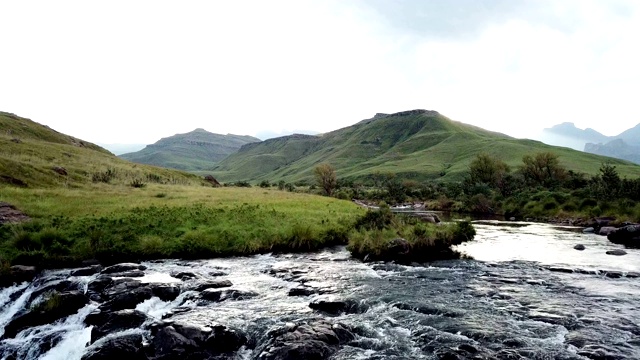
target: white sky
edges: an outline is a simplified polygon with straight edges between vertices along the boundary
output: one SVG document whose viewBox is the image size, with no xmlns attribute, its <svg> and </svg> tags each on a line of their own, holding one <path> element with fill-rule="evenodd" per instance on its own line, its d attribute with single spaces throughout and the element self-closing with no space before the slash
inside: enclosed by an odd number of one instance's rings
<svg viewBox="0 0 640 360">
<path fill-rule="evenodd" d="M 377 112 L 394 112 L 418 108 L 435 110 L 455 120 L 524 138 L 554 124 L 569 121 L 582 128 L 590 127 L 611 136 L 640 123 L 640 2 L 633 0 L 537 0 L 448 0 L 186 1 L 0 1 L 0 110 L 16 113 L 85 140 L 104 143 L 151 143 L 163 137 L 200 128 L 218 133 L 255 134 L 299 130 L 330 131 L 373 116 Z"/>
</svg>

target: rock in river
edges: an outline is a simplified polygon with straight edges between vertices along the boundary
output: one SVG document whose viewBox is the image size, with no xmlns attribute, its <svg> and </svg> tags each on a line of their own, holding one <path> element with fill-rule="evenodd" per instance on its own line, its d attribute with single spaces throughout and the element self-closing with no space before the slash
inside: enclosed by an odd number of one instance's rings
<svg viewBox="0 0 640 360">
<path fill-rule="evenodd" d="M 582 244 L 578 244 L 574 246 L 574 249 L 577 250 L 582 251 L 586 249 L 586 247 Z"/>
<path fill-rule="evenodd" d="M 101 271 L 102 274 L 112 274 L 138 270 L 146 270 L 147 267 L 143 265 L 134 263 L 121 263 L 119 264 L 113 265 L 106 268 Z"/>
<path fill-rule="evenodd" d="M 606 252 L 607 255 L 622 256 L 627 254 L 627 252 L 621 249 L 613 249 L 615 250 L 610 250 Z"/>
</svg>

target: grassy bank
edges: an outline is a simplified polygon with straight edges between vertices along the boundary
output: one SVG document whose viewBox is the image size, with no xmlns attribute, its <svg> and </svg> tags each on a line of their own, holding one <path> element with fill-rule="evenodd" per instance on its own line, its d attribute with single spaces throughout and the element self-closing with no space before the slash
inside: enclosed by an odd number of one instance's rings
<svg viewBox="0 0 640 360">
<path fill-rule="evenodd" d="M 348 234 L 355 220 L 364 210 L 349 202 L 330 198 L 265 189 L 227 188 L 151 184 L 142 188 L 101 184 L 76 189 L 55 188 L 45 189 L 28 189 L 12 187 L 0 187 L 0 199 L 13 204 L 33 218 L 30 222 L 18 225 L 5 225 L 0 227 L 0 255 L 5 262 L 36 265 L 50 267 L 75 265 L 86 259 L 97 259 L 106 263 L 134 260 L 175 257 L 188 258 L 202 258 L 256 253 L 272 251 L 296 251 L 311 250 L 338 243 L 346 243 Z"/>
</svg>

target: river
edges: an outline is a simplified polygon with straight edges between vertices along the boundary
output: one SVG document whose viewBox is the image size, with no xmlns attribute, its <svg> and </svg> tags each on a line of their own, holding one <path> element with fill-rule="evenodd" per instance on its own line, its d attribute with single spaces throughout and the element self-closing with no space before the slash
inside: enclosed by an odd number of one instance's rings
<svg viewBox="0 0 640 360">
<path fill-rule="evenodd" d="M 248 257 L 192 261 L 168 260 L 146 263 L 142 282 L 172 283 L 182 288 L 180 294 L 174 301 L 163 301 L 154 296 L 135 307 L 148 315 L 149 322 L 163 318 L 201 326 L 219 324 L 238 329 L 250 340 L 238 350 L 220 357 L 227 359 L 258 359 L 273 329 L 292 324 L 323 319 L 346 325 L 354 335 L 331 352 L 332 359 L 640 359 L 640 250 L 628 249 L 625 256 L 606 255 L 606 251 L 623 247 L 608 242 L 605 237 L 582 233 L 573 228 L 522 222 L 478 221 L 476 239 L 457 248 L 475 260 L 442 261 L 408 266 L 386 263 L 365 263 L 352 259 L 343 246 L 309 254 L 261 255 Z M 84 325 L 84 319 L 100 305 L 93 301 L 72 315 L 54 323 L 25 329 L 12 338 L 0 340 L 0 359 L 79 359 L 100 344 L 87 345 L 91 338 L 91 327 Z M 70 269 L 46 272 L 41 279 L 0 290 L 0 334 L 13 317 L 29 306 L 33 293 L 46 284 L 68 280 L 84 292 L 97 275 L 70 277 Z M 217 302 L 203 301 L 193 285 L 213 279 L 229 280 L 239 292 L 251 295 Z M 356 306 L 357 310 L 330 314 L 311 309 L 309 302 L 334 299 L 350 299 Z M 139 333 L 147 342 L 151 335 L 148 325 L 108 335 L 107 338 Z M 192 272 L 197 278 L 181 280 L 169 274 Z M 291 289 L 309 289 L 309 296 L 289 296 Z M 573 250 L 575 244 L 584 244 L 585 251 Z"/>
</svg>

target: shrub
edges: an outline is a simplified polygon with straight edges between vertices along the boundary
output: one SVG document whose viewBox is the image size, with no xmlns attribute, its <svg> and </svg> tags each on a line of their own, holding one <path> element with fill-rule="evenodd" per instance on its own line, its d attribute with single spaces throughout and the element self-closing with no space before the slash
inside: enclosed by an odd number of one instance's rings
<svg viewBox="0 0 640 360">
<path fill-rule="evenodd" d="M 92 181 L 95 182 L 99 182 L 108 183 L 113 179 L 116 177 L 116 171 L 114 168 L 110 168 L 102 172 L 94 172 L 92 175 Z"/>
<path fill-rule="evenodd" d="M 133 179 L 135 180 L 131 181 L 130 186 L 136 188 L 142 188 L 146 186 L 146 185 L 142 180 L 138 179 Z"/>
<path fill-rule="evenodd" d="M 371 230 L 376 229 L 381 230 L 389 227 L 393 219 L 393 215 L 388 205 L 382 205 L 379 209 L 375 210 L 369 210 L 362 216 L 356 220 L 355 224 L 355 228 L 358 230 L 362 229 Z"/>
</svg>

